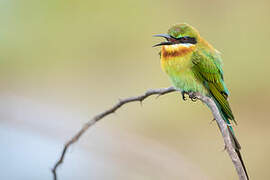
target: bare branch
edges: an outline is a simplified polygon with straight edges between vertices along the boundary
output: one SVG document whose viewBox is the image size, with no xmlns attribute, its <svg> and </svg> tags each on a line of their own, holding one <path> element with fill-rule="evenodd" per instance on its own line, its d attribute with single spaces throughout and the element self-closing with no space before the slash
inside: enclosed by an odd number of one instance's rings
<svg viewBox="0 0 270 180">
<path fill-rule="evenodd" d="M 211 110 L 214 117 L 219 127 L 221 134 L 222 134 L 225 145 L 225 148 L 231 159 L 237 172 L 239 179 L 240 180 L 248 180 L 248 178 L 245 172 L 245 170 L 237 153 L 234 148 L 229 132 L 228 125 L 223 119 L 219 112 L 218 108 L 215 103 L 213 99 L 209 97 L 205 96 L 202 95 L 197 93 L 196 96 L 199 99 L 208 106 Z"/>
<path fill-rule="evenodd" d="M 52 170 L 54 180 L 57 180 L 57 174 L 56 172 L 58 167 L 62 164 L 67 151 L 70 146 L 79 140 L 80 137 L 92 126 L 97 122 L 106 116 L 111 114 L 115 112 L 118 109 L 125 104 L 132 102 L 138 101 L 141 102 L 148 97 L 153 95 L 157 95 L 159 96 L 164 95 L 177 90 L 173 87 L 168 87 L 170 88 L 157 89 L 149 90 L 144 94 L 139 96 L 127 98 L 125 99 L 120 99 L 118 103 L 117 103 L 112 107 L 105 111 L 93 117 L 91 120 L 84 124 L 82 128 L 68 141 L 65 144 L 60 157 L 58 161 L 55 164 Z"/>
<path fill-rule="evenodd" d="M 60 157 L 53 167 L 52 171 L 54 179 L 55 180 L 57 180 L 57 169 L 63 162 L 66 153 L 69 147 L 73 144 L 78 141 L 81 136 L 92 126 L 97 122 L 106 116 L 112 114 L 122 106 L 125 104 L 132 102 L 139 101 L 140 103 L 145 99 L 150 96 L 154 95 L 158 95 L 157 97 L 173 92 L 178 91 L 178 90 L 173 87 L 168 88 L 149 90 L 144 94 L 140 96 L 130 97 L 131 98 L 122 99 L 112 107 L 105 111 L 93 117 L 91 120 L 84 124 L 82 128 L 68 141 L 65 144 Z M 196 93 L 196 98 L 200 100 L 204 103 L 209 106 L 216 121 L 217 122 L 223 137 L 225 144 L 226 149 L 235 167 L 238 174 L 239 180 L 248 180 L 245 174 L 245 172 L 240 160 L 234 148 L 232 143 L 227 125 L 227 123 L 223 120 L 215 103 L 210 97 L 204 96 L 198 93 Z"/>
</svg>

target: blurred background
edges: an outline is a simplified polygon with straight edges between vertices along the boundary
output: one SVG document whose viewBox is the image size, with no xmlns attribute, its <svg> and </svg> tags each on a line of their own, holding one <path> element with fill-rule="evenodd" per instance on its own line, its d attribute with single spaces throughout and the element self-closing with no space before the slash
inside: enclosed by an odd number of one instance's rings
<svg viewBox="0 0 270 180">
<path fill-rule="evenodd" d="M 225 79 L 230 91 L 230 103 L 239 125 L 235 128 L 236 134 L 242 146 L 242 152 L 251 179 L 270 179 L 269 168 L 270 135 L 269 106 L 270 95 L 269 72 L 269 42 L 270 38 L 269 9 L 270 2 L 261 0 L 253 1 L 239 0 L 216 1 L 210 0 L 203 1 L 173 0 L 166 1 L 156 0 L 117 0 L 113 1 L 55 0 L 40 1 L 30 0 L 23 1 L 3 0 L 0 4 L 0 147 L 0 179 L 17 180 L 52 179 L 51 169 L 61 153 L 64 143 L 80 129 L 83 124 L 96 114 L 112 106 L 118 99 L 143 94 L 147 89 L 171 86 L 169 80 L 160 68 L 158 49 L 150 47 L 162 39 L 152 37 L 152 34 L 165 33 L 172 24 L 186 22 L 196 27 L 204 38 L 223 54 Z M 171 93 L 157 99 L 153 97 L 146 99 L 141 107 L 139 103 L 128 104 L 115 113 L 105 118 L 88 131 L 68 152 L 64 164 L 58 169 L 59 179 L 95 179 L 99 180 L 116 179 L 139 179 L 152 180 L 177 179 L 192 180 L 196 179 L 211 180 L 220 180 L 237 179 L 235 170 L 227 153 L 223 151 L 224 145 L 223 140 L 208 108 L 201 103 L 183 102 L 179 94 Z"/>
</svg>

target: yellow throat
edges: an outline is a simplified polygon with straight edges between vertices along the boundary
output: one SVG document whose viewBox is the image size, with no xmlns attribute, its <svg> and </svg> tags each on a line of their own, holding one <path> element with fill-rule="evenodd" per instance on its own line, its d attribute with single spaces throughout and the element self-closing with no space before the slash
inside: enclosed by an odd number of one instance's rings
<svg viewBox="0 0 270 180">
<path fill-rule="evenodd" d="M 181 71 L 191 66 L 191 57 L 192 53 L 196 48 L 196 46 L 192 44 L 176 44 L 174 45 L 166 45 L 162 47 L 161 52 L 161 65 L 163 70 L 168 73 L 169 70 L 174 67 L 177 71 Z"/>
</svg>

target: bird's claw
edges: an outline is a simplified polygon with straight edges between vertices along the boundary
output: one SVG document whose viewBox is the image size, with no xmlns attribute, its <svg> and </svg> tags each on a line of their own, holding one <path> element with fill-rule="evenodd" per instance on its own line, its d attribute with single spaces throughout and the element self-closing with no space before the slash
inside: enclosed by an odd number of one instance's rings
<svg viewBox="0 0 270 180">
<path fill-rule="evenodd" d="M 189 93 L 189 98 L 194 102 L 198 101 L 197 100 L 196 94 L 192 92 Z"/>
<path fill-rule="evenodd" d="M 182 97 L 182 99 L 185 101 L 188 99 L 184 96 L 187 94 L 189 94 L 185 91 L 181 91 Z"/>
<path fill-rule="evenodd" d="M 186 96 L 187 94 L 189 98 L 194 102 L 196 102 L 198 98 L 197 97 L 195 92 L 193 92 L 181 91 L 182 97 L 182 98 L 185 102 L 187 100 Z"/>
</svg>

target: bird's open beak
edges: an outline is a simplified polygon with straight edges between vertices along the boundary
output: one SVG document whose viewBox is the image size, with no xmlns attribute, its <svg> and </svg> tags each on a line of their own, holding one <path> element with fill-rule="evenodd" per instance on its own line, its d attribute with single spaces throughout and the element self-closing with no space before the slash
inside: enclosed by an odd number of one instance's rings
<svg viewBox="0 0 270 180">
<path fill-rule="evenodd" d="M 162 42 L 151 47 L 155 47 L 165 45 L 171 45 L 172 43 L 168 41 L 171 37 L 170 35 L 166 34 L 156 34 L 158 35 L 153 35 L 153 37 L 161 37 L 166 38 L 167 41 L 166 42 Z"/>
</svg>

